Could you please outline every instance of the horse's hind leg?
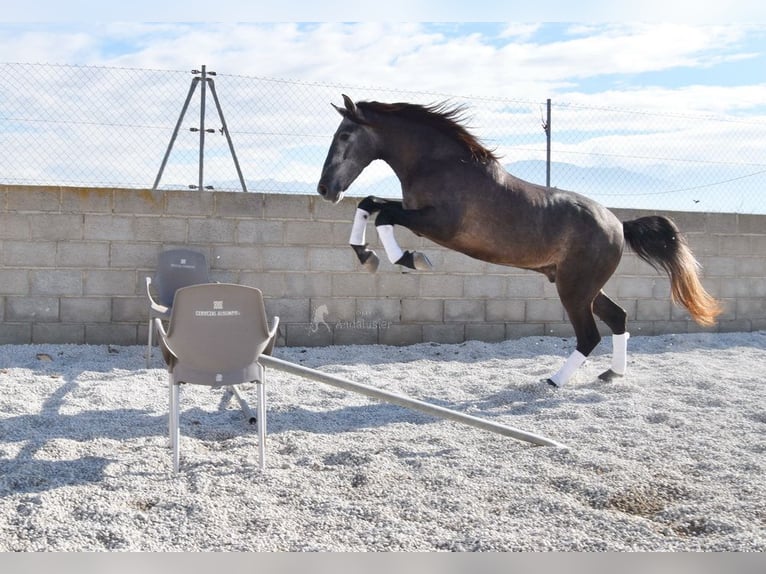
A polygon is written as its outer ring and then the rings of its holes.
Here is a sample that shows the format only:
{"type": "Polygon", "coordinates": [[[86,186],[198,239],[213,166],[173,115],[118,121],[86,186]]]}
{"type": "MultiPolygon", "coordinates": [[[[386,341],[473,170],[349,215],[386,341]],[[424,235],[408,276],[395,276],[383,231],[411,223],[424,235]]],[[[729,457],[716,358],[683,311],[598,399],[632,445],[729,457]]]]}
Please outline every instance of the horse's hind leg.
{"type": "Polygon", "coordinates": [[[570,356],[562,367],[548,379],[548,383],[557,387],[563,386],[583,363],[600,341],[601,337],[596,324],[592,309],[593,303],[596,295],[600,290],[600,285],[595,285],[593,281],[598,280],[594,276],[586,277],[573,266],[570,271],[566,266],[559,266],[556,275],[556,283],[560,298],[575,332],[577,343],[576,349],[570,356]]]}
{"type": "Polygon", "coordinates": [[[612,340],[613,349],[611,368],[599,375],[599,379],[606,381],[625,375],[627,364],[627,342],[630,334],[626,331],[627,323],[627,314],[624,310],[601,291],[594,301],[593,307],[594,313],[613,331],[612,340]]]}

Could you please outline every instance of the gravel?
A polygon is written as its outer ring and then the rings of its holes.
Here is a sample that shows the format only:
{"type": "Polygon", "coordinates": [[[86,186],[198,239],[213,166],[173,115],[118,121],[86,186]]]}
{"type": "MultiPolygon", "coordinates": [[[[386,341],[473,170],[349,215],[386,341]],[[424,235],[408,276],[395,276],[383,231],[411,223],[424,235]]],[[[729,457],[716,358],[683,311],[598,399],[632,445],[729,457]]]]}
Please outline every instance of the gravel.
{"type": "MultiPolygon", "coordinates": [[[[152,369],[145,368],[142,346],[0,345],[0,551],[761,551],[766,550],[766,386],[766,332],[635,336],[629,342],[629,375],[606,384],[595,377],[609,366],[608,337],[564,389],[552,389],[540,381],[557,369],[573,347],[573,340],[539,336],[497,343],[421,344],[406,347],[358,346],[277,349],[277,357],[335,375],[540,434],[566,444],[568,448],[540,447],[388,404],[272,369],[268,371],[267,471],[259,472],[256,430],[224,391],[187,384],[181,391],[181,473],[173,475],[167,437],[167,374],[156,351],[152,369]]],[[[243,391],[255,408],[254,386],[246,385],[243,391]]]]}

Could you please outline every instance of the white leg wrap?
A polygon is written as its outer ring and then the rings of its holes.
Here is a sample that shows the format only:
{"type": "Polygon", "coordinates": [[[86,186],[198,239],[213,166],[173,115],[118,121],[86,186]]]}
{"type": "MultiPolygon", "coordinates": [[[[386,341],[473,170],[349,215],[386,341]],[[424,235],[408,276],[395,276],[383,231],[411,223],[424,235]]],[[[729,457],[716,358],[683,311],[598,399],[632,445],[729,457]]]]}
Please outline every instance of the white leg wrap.
{"type": "Polygon", "coordinates": [[[378,225],[376,229],[380,238],[386,253],[391,263],[394,263],[400,259],[404,254],[403,250],[399,246],[395,239],[393,231],[394,227],[393,225],[378,225]]]}
{"type": "Polygon", "coordinates": [[[569,357],[559,371],[550,377],[550,380],[554,382],[557,387],[561,387],[564,386],[578,368],[585,362],[586,358],[583,354],[576,350],[569,356],[569,357]]]}
{"type": "Polygon", "coordinates": [[[357,207],[353,223],[349,243],[352,245],[365,245],[366,226],[369,219],[370,213],[357,207]]]}
{"type": "Polygon", "coordinates": [[[612,335],[613,350],[612,359],[612,364],[611,368],[616,374],[623,375],[625,374],[627,365],[627,342],[630,336],[628,332],[623,333],[625,334],[616,335],[612,335]]]}

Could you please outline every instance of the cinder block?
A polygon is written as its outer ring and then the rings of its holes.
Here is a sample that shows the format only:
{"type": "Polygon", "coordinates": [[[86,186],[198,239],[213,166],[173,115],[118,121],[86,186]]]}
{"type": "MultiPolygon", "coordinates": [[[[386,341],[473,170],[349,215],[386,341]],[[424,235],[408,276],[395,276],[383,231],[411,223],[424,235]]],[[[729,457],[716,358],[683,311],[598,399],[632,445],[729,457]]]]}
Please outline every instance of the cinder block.
{"type": "Polygon", "coordinates": [[[264,270],[262,254],[262,250],[256,247],[236,246],[225,246],[221,245],[213,248],[213,256],[209,261],[211,268],[229,270],[235,270],[252,272],[264,270]]]}
{"type": "Polygon", "coordinates": [[[466,340],[476,340],[486,342],[497,342],[505,340],[505,325],[501,323],[488,323],[484,324],[465,324],[465,336],[466,340]]]}
{"type": "Polygon", "coordinates": [[[56,212],[60,211],[61,201],[61,192],[59,187],[23,187],[6,189],[6,201],[8,212],[56,212]]]}
{"type": "Polygon", "coordinates": [[[509,279],[506,286],[506,296],[510,298],[536,298],[543,297],[545,293],[545,288],[548,281],[542,275],[536,274],[528,274],[524,276],[515,276],[509,279]]]}
{"type": "Polygon", "coordinates": [[[313,330],[313,325],[305,323],[300,323],[280,324],[280,330],[284,329],[284,345],[292,347],[322,347],[332,344],[332,334],[325,330],[313,330]]]}
{"type": "Polygon", "coordinates": [[[486,298],[488,299],[505,297],[506,292],[506,284],[509,280],[505,277],[494,275],[470,275],[464,277],[464,296],[470,298],[486,298]]]}
{"type": "MultiPolygon", "coordinates": [[[[290,245],[324,245],[331,246],[335,244],[332,231],[332,224],[327,222],[309,221],[286,221],[284,224],[284,243],[290,245]]],[[[351,251],[346,245],[344,250],[347,250],[349,255],[353,255],[351,251]]]]}
{"type": "MultiPolygon", "coordinates": [[[[338,271],[352,272],[358,269],[358,261],[355,254],[347,247],[341,248],[340,247],[307,247],[308,265],[307,269],[326,273],[330,273],[338,271]]],[[[310,241],[307,245],[311,245],[310,241]]]]}
{"type": "Polygon", "coordinates": [[[763,282],[766,277],[766,254],[762,254],[764,255],[751,257],[748,256],[736,257],[736,268],[738,277],[758,278],[763,282]]]}
{"type": "Polygon", "coordinates": [[[206,244],[217,243],[225,243],[230,244],[234,243],[237,229],[237,220],[220,218],[205,218],[203,219],[190,219],[188,222],[188,238],[190,242],[206,244]]]}
{"type": "Polygon", "coordinates": [[[311,321],[310,310],[310,304],[308,300],[303,298],[265,298],[265,303],[266,311],[269,317],[280,316],[280,322],[291,323],[307,323],[311,321]]]}
{"type": "Polygon", "coordinates": [[[531,299],[526,301],[526,320],[532,322],[555,322],[564,320],[564,310],[560,301],[552,299],[531,299]]]}
{"type": "Polygon", "coordinates": [[[81,324],[41,323],[34,323],[32,330],[32,342],[36,344],[81,344],[85,343],[85,326],[81,324]]]}
{"type": "Polygon", "coordinates": [[[751,237],[747,235],[719,235],[720,255],[725,256],[739,256],[752,253],[751,248],[751,237]]]}
{"type": "Polygon", "coordinates": [[[261,219],[241,219],[237,221],[237,231],[236,242],[239,244],[249,244],[253,246],[272,245],[282,245],[284,242],[284,228],[285,222],[281,221],[272,221],[261,219]]]}
{"type": "Polygon", "coordinates": [[[313,219],[313,208],[314,204],[313,199],[308,196],[300,195],[288,195],[266,194],[264,204],[264,215],[266,219],[305,220],[309,220],[313,219]]]}
{"type": "Polygon", "coordinates": [[[526,305],[525,301],[517,299],[492,299],[486,301],[486,320],[489,322],[508,322],[523,321],[525,317],[525,313],[526,305]]]}
{"type": "Polygon", "coordinates": [[[146,296],[137,296],[133,297],[113,297],[108,299],[111,301],[111,320],[117,322],[137,322],[146,321],[148,325],[149,313],[149,304],[146,296]]]}
{"type": "Polygon", "coordinates": [[[204,216],[213,215],[215,207],[215,193],[201,190],[191,190],[187,191],[165,191],[165,205],[166,213],[176,215],[204,216]]]}
{"type": "MultiPolygon", "coordinates": [[[[35,295],[70,296],[76,296],[83,295],[83,286],[82,271],[73,269],[71,270],[35,270],[30,272],[30,294],[35,295]]],[[[134,281],[131,275],[131,287],[132,289],[134,281]]]]}
{"type": "Polygon", "coordinates": [[[401,317],[401,300],[397,298],[358,298],[356,302],[356,309],[357,319],[366,322],[375,323],[386,322],[390,323],[399,322],[401,317]]]}
{"type": "Polygon", "coordinates": [[[82,238],[86,240],[127,241],[135,240],[133,226],[134,218],[129,216],[116,216],[103,214],[86,214],[84,217],[84,229],[82,238]]]}
{"type": "Polygon", "coordinates": [[[285,274],[280,272],[247,272],[240,275],[238,281],[232,281],[260,289],[265,297],[295,296],[298,294],[292,293],[287,293],[285,274]]]}
{"type": "Polygon", "coordinates": [[[2,256],[4,267],[31,268],[50,267],[54,267],[56,263],[56,243],[49,241],[38,241],[34,242],[24,241],[13,241],[7,240],[3,242],[2,256]]]}
{"type": "MultiPolygon", "coordinates": [[[[102,268],[109,267],[109,242],[95,242],[65,241],[58,243],[57,248],[57,258],[56,256],[57,267],[102,268]]],[[[126,251],[131,250],[126,247],[126,251]]]]}
{"type": "Polygon", "coordinates": [[[355,327],[353,323],[348,326],[341,322],[335,325],[333,336],[333,344],[338,345],[372,345],[379,343],[379,329],[375,327],[355,327]]]}
{"type": "Polygon", "coordinates": [[[107,267],[115,268],[146,269],[155,269],[157,262],[157,245],[149,243],[139,243],[123,242],[119,244],[112,243],[108,262],[105,266],[101,262],[83,265],[90,268],[107,267]]]}
{"type": "MultiPolygon", "coordinates": [[[[379,272],[375,274],[377,281],[377,295],[381,297],[418,297],[421,290],[420,283],[425,274],[416,271],[410,272],[403,272],[397,269],[387,272],[379,272]]],[[[367,271],[361,271],[363,274],[367,271]]]]}
{"type": "Polygon", "coordinates": [[[736,315],[737,319],[741,319],[746,318],[751,319],[759,319],[766,318],[766,299],[759,297],[757,298],[741,298],[737,300],[736,307],[736,315]]]}
{"type": "Polygon", "coordinates": [[[105,270],[93,270],[86,273],[84,284],[83,293],[88,296],[105,296],[136,295],[137,285],[136,272],[132,270],[116,270],[109,269],[105,270]]]}
{"type": "Polygon", "coordinates": [[[85,344],[91,344],[104,345],[108,344],[123,345],[128,345],[145,344],[146,340],[139,341],[137,335],[137,325],[121,324],[109,323],[111,324],[91,324],[85,325],[85,344]]]}
{"type": "Polygon", "coordinates": [[[140,239],[141,241],[167,243],[186,244],[188,236],[188,218],[144,216],[138,216],[134,218],[133,226],[134,230],[134,239],[140,239]]]}
{"type": "Polygon", "coordinates": [[[376,292],[376,279],[374,275],[367,273],[361,273],[357,272],[351,273],[341,273],[332,273],[332,295],[335,297],[355,297],[374,296],[376,292]]]}
{"type": "Polygon", "coordinates": [[[242,220],[247,220],[244,218],[259,218],[263,217],[264,194],[256,193],[226,192],[214,192],[215,213],[219,216],[224,217],[233,217],[242,220]]]}
{"type": "Polygon", "coordinates": [[[428,273],[420,276],[420,297],[432,297],[455,298],[463,297],[464,294],[463,289],[464,285],[463,278],[459,276],[443,274],[444,273],[428,273]]]}
{"type": "Polygon", "coordinates": [[[379,343],[384,345],[399,346],[413,345],[423,341],[422,325],[409,324],[393,324],[386,328],[381,328],[379,332],[379,343]]]}
{"type": "Polygon", "coordinates": [[[263,268],[272,271],[297,271],[308,270],[307,247],[287,247],[265,246],[258,249],[262,260],[263,268]]]}
{"type": "Polygon", "coordinates": [[[432,342],[448,344],[460,343],[466,340],[465,333],[465,324],[458,322],[444,324],[426,324],[422,326],[423,334],[423,340],[432,342]]]}
{"type": "Polygon", "coordinates": [[[637,315],[639,320],[646,321],[666,321],[670,319],[670,312],[671,304],[669,300],[637,300],[637,315]]]}
{"type": "Polygon", "coordinates": [[[738,218],[737,214],[715,213],[707,213],[703,215],[705,222],[705,229],[707,233],[712,234],[737,234],[738,218]]]}
{"type": "Polygon", "coordinates": [[[507,340],[516,339],[534,336],[545,336],[545,325],[542,323],[506,323],[505,328],[505,336],[507,340]]]}
{"type": "Polygon", "coordinates": [[[406,324],[411,323],[441,323],[444,319],[444,303],[442,299],[403,299],[401,303],[401,321],[406,324]]]}
{"type": "Polygon", "coordinates": [[[311,299],[311,310],[312,324],[326,324],[332,327],[338,323],[342,323],[349,325],[355,321],[356,317],[356,299],[350,298],[330,298],[320,297],[311,299]]]}
{"type": "Polygon", "coordinates": [[[16,240],[20,242],[28,241],[31,239],[30,222],[30,215],[26,214],[12,213],[13,214],[0,213],[0,240],[5,239],[16,240]]]}
{"type": "Polygon", "coordinates": [[[61,322],[74,324],[83,323],[108,323],[112,320],[111,305],[112,307],[111,298],[105,297],[95,298],[97,297],[62,297],[59,302],[60,306],[60,318],[61,322]]]}
{"type": "Polygon", "coordinates": [[[616,277],[614,284],[615,289],[614,292],[615,297],[619,299],[642,298],[652,298],[656,281],[653,277],[624,276],[616,277]]]}
{"type": "Polygon", "coordinates": [[[3,269],[0,273],[2,276],[2,294],[7,295],[28,295],[30,287],[29,282],[28,271],[24,269],[3,269]]]}
{"type": "Polygon", "coordinates": [[[46,214],[29,214],[29,220],[32,240],[78,240],[82,238],[83,234],[83,216],[78,214],[44,213],[46,214]]]}
{"type": "Polygon", "coordinates": [[[739,214],[737,218],[737,233],[742,234],[762,235],[766,234],[766,215],[754,214],[739,214]]]}
{"type": "Polygon", "coordinates": [[[11,323],[5,321],[0,324],[0,344],[4,345],[9,344],[17,345],[24,344],[28,344],[32,342],[32,323],[26,322],[11,323]]]}
{"type": "Polygon", "coordinates": [[[56,297],[32,296],[34,297],[6,297],[4,320],[9,322],[20,321],[26,321],[30,323],[45,322],[55,322],[59,321],[59,299],[56,297]]]}
{"type": "MultiPolygon", "coordinates": [[[[152,214],[159,215],[164,213],[166,193],[162,191],[154,191],[149,189],[135,190],[114,190],[110,197],[113,198],[114,209],[114,213],[123,214],[152,214]]],[[[103,209],[109,206],[106,198],[101,198],[101,203],[94,205],[100,209],[84,209],[83,212],[96,211],[112,211],[109,209],[103,209]]],[[[99,198],[94,198],[89,201],[94,202],[99,198]]],[[[63,199],[66,200],[66,194],[63,199]]]]}
{"type": "Polygon", "coordinates": [[[444,300],[444,323],[450,323],[481,322],[485,322],[485,316],[484,301],[480,300],[462,299],[444,300]]]}

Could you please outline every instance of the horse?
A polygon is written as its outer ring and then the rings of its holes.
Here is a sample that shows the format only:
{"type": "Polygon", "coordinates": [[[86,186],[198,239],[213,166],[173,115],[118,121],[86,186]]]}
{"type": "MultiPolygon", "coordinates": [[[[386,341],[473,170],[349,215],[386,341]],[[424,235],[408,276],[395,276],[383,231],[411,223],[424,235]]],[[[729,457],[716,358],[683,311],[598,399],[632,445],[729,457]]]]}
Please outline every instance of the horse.
{"type": "Polygon", "coordinates": [[[606,295],[602,288],[618,267],[626,244],[643,260],[670,276],[672,301],[682,304],[698,324],[712,326],[722,311],[721,304],[704,289],[699,276],[699,265],[681,232],[669,217],[654,215],[621,222],[614,213],[592,199],[574,192],[530,183],[507,172],[494,151],[485,147],[465,126],[465,107],[444,102],[428,105],[366,101],[355,102],[343,94],[344,107],[332,105],[342,117],[328,150],[316,191],[323,199],[336,204],[363,170],[376,158],[388,163],[401,184],[402,201],[369,196],[358,202],[349,242],[363,267],[375,272],[380,258],[365,244],[365,228],[374,213],[376,229],[390,262],[421,271],[432,267],[424,253],[401,250],[393,234],[395,224],[447,248],[487,262],[535,271],[553,282],[576,336],[576,347],[560,369],[544,381],[557,388],[565,385],[602,339],[594,315],[604,322],[612,332],[612,366],[598,377],[607,382],[627,373],[627,312],[606,295]]]}

